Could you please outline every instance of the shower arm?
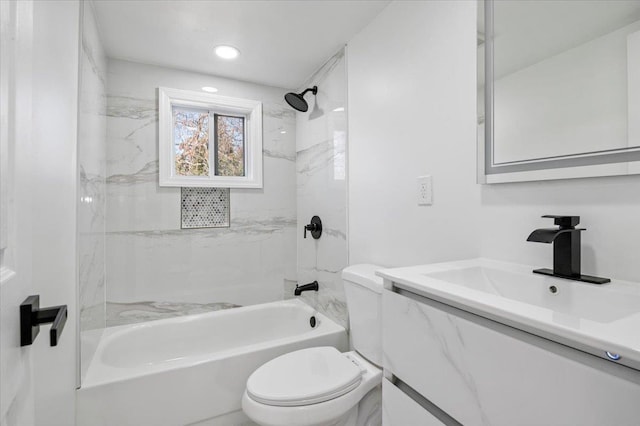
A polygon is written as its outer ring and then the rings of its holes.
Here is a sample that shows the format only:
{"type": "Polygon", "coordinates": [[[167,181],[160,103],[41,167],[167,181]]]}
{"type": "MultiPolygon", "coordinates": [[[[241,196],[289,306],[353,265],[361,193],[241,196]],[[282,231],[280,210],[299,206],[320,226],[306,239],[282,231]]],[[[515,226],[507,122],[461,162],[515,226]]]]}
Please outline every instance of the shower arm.
{"type": "Polygon", "coordinates": [[[316,95],[318,90],[317,86],[312,86],[314,87],[310,88],[305,89],[301,94],[300,92],[300,96],[304,97],[304,96],[307,92],[311,91],[313,95],[316,95]]]}

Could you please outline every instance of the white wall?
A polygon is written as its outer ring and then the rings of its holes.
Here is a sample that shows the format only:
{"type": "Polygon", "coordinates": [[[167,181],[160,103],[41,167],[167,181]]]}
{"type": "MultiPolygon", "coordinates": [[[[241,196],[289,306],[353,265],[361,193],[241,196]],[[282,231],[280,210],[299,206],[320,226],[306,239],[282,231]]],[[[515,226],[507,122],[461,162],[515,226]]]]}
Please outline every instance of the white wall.
{"type": "Polygon", "coordinates": [[[544,267],[552,267],[552,245],[526,242],[526,238],[533,229],[553,226],[552,220],[538,217],[544,214],[564,214],[581,216],[581,226],[588,230],[582,233],[582,269],[584,273],[640,282],[640,266],[638,262],[640,245],[640,176],[629,176],[510,184],[488,185],[482,187],[481,222],[482,256],[544,267]]]}
{"type": "Polygon", "coordinates": [[[552,249],[550,245],[525,242],[532,229],[553,225],[549,220],[539,218],[544,214],[579,214],[587,231],[583,234],[583,272],[640,282],[638,259],[640,248],[640,176],[616,177],[488,185],[475,185],[476,125],[476,41],[476,3],[472,1],[440,2],[393,2],[349,44],[349,97],[350,113],[349,192],[350,262],[376,262],[386,266],[416,264],[478,256],[548,267],[552,265],[552,249]],[[420,208],[415,206],[415,175],[433,173],[434,206],[420,208]]]}
{"type": "Polygon", "coordinates": [[[108,63],[107,142],[107,233],[106,244],[108,323],[154,319],[158,313],[193,309],[193,304],[205,305],[227,303],[246,305],[282,299],[285,280],[295,280],[296,187],[295,182],[295,118],[292,110],[284,104],[283,95],[287,90],[185,71],[110,59],[108,63]],[[229,228],[181,229],[180,188],[158,187],[158,135],[157,88],[162,87],[200,91],[203,86],[217,87],[219,95],[259,100],[263,102],[264,189],[233,189],[230,194],[231,216],[229,228]],[[172,302],[168,304],[116,306],[114,302],[123,303],[148,302],[172,302]]]}
{"type": "Polygon", "coordinates": [[[75,423],[76,351],[77,285],[76,232],[77,148],[79,1],[35,1],[34,6],[33,116],[32,139],[33,143],[32,188],[33,216],[32,231],[33,281],[35,294],[40,294],[41,307],[66,304],[68,308],[68,318],[58,346],[49,347],[48,326],[44,327],[33,345],[28,350],[34,351],[35,425],[67,426],[75,423]]]}
{"type": "Polygon", "coordinates": [[[476,9],[475,2],[393,2],[368,26],[348,44],[349,160],[349,233],[350,263],[370,262],[388,266],[418,264],[477,256],[480,249],[478,226],[479,187],[475,183],[476,100],[476,9]],[[434,199],[433,206],[416,206],[416,178],[421,175],[433,175],[434,199]]]}

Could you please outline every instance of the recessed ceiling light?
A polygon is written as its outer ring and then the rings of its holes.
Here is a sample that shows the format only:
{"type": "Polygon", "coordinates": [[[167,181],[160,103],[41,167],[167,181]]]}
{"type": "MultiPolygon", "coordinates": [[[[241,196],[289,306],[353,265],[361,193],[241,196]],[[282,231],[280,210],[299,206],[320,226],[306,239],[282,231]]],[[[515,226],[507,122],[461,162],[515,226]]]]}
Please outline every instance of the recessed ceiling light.
{"type": "Polygon", "coordinates": [[[218,90],[217,88],[208,86],[204,86],[206,87],[202,87],[202,90],[206,92],[213,93],[217,92],[218,90]]]}
{"type": "Polygon", "coordinates": [[[287,133],[286,130],[281,130],[280,133],[282,134],[286,134],[287,133]]]}
{"type": "Polygon", "coordinates": [[[344,111],[344,107],[340,107],[333,109],[333,112],[342,112],[344,111]]]}
{"type": "Polygon", "coordinates": [[[224,59],[232,59],[236,58],[239,54],[239,50],[234,47],[226,45],[220,45],[216,47],[215,46],[214,52],[215,50],[216,55],[224,59]]]}

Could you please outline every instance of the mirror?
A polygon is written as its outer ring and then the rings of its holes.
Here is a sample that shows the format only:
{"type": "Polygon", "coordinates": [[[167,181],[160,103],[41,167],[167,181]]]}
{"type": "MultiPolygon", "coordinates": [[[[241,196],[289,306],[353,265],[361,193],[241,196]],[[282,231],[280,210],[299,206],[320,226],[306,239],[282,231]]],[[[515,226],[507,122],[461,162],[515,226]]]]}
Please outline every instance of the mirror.
{"type": "Polygon", "coordinates": [[[480,3],[478,33],[478,97],[479,183],[492,183],[631,174],[640,174],[640,1],[611,1],[605,0],[499,1],[487,0],[480,3]]]}

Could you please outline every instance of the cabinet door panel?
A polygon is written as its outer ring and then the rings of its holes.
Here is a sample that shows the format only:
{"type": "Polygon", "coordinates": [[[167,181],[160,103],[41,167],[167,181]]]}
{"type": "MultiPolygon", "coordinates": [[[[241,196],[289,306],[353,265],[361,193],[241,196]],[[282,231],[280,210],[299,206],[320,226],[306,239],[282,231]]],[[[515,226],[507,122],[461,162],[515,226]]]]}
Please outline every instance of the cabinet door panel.
{"type": "Polygon", "coordinates": [[[637,425],[640,420],[640,373],[636,371],[456,309],[422,297],[407,296],[385,290],[383,294],[383,325],[384,369],[399,378],[461,423],[467,425],[637,425]]]}

